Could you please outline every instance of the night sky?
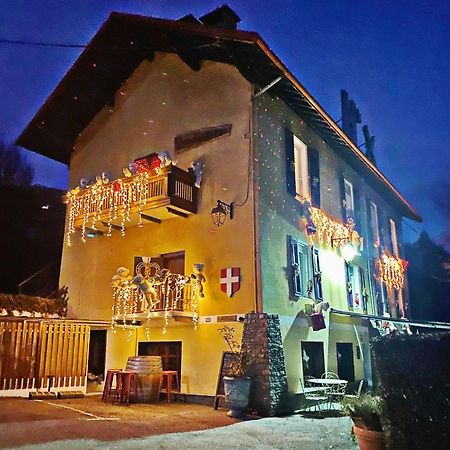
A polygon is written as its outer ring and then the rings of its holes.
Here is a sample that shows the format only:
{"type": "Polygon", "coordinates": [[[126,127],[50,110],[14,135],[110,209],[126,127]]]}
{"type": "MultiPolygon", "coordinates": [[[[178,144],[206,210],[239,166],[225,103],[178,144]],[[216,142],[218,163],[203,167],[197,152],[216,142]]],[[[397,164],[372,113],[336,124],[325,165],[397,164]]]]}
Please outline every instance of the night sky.
{"type": "MultiPolygon", "coordinates": [[[[340,119],[340,89],[345,88],[356,102],[362,115],[362,124],[368,124],[371,134],[376,135],[375,154],[378,166],[423,217],[424,224],[409,222],[416,231],[426,229],[434,239],[450,248],[450,180],[448,175],[450,159],[448,147],[450,134],[450,2],[439,0],[377,0],[358,2],[350,0],[277,0],[228,0],[229,4],[241,18],[239,29],[257,31],[299,80],[335,120],[340,119]]],[[[9,0],[2,2],[0,13],[0,39],[81,44],[87,44],[112,10],[173,19],[192,13],[198,17],[222,5],[222,1],[140,0],[9,0]]],[[[0,133],[9,141],[14,141],[79,55],[82,49],[50,48],[0,43],[0,93],[3,103],[0,112],[0,133]]],[[[35,183],[62,188],[66,187],[67,170],[65,166],[27,151],[27,156],[35,168],[35,183]]],[[[405,226],[406,238],[411,241],[417,238],[417,234],[405,226]]],[[[364,141],[360,132],[359,145],[364,141]]]]}

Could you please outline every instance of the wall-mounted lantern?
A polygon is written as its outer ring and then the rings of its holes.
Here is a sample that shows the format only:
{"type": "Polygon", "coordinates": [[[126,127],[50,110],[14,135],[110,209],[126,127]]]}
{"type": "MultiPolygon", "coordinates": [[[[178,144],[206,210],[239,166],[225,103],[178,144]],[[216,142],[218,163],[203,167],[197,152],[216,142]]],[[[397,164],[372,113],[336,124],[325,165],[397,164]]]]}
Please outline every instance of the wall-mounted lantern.
{"type": "Polygon", "coordinates": [[[217,199],[217,204],[211,211],[211,217],[214,225],[218,227],[222,226],[224,223],[227,215],[229,215],[231,220],[233,219],[234,211],[234,206],[233,202],[229,204],[217,199]]]}

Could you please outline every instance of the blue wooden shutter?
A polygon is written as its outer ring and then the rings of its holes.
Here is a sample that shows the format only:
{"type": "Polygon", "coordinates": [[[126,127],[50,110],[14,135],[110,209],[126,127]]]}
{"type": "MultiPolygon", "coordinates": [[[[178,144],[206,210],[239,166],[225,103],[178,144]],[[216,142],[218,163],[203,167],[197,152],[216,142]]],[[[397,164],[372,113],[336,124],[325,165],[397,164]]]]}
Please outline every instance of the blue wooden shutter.
{"type": "Polygon", "coordinates": [[[312,148],[308,147],[307,151],[308,159],[308,165],[309,177],[310,189],[312,205],[320,209],[320,162],[319,151],[312,148]]]}
{"type": "Polygon", "coordinates": [[[354,288],[353,283],[353,274],[354,270],[352,266],[346,263],[345,262],[346,270],[346,285],[347,305],[349,309],[353,309],[353,292],[354,288]]]}
{"type": "Polygon", "coordinates": [[[286,185],[288,194],[294,196],[296,195],[295,170],[294,159],[294,144],[293,133],[289,128],[285,128],[285,159],[286,181],[286,185]]]}
{"type": "Polygon", "coordinates": [[[301,296],[302,292],[302,285],[300,265],[299,248],[299,243],[297,239],[291,236],[290,235],[289,242],[289,252],[290,250],[289,259],[292,288],[292,294],[295,298],[301,296]]]}
{"type": "Polygon", "coordinates": [[[340,178],[340,198],[341,212],[341,216],[344,223],[346,223],[347,217],[346,213],[345,200],[345,185],[344,178],[342,175],[340,178]]]}
{"type": "Polygon", "coordinates": [[[321,275],[319,256],[319,250],[315,248],[314,248],[312,252],[312,258],[313,276],[314,288],[315,296],[316,300],[322,300],[323,298],[321,275]]]}

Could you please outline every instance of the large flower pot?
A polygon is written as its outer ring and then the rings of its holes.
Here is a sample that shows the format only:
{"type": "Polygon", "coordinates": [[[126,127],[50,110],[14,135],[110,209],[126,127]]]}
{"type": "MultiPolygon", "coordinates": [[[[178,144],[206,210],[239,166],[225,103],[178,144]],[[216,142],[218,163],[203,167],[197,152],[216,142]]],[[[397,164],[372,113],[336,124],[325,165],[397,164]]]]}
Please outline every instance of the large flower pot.
{"type": "Polygon", "coordinates": [[[228,377],[226,376],[222,379],[224,380],[225,402],[230,409],[227,414],[228,416],[237,418],[246,416],[246,414],[249,398],[251,383],[251,379],[246,377],[238,378],[228,377]]]}
{"type": "Polygon", "coordinates": [[[361,450],[385,450],[386,446],[384,437],[384,433],[381,431],[374,431],[361,428],[354,425],[353,427],[353,431],[357,439],[359,448],[361,450]]]}

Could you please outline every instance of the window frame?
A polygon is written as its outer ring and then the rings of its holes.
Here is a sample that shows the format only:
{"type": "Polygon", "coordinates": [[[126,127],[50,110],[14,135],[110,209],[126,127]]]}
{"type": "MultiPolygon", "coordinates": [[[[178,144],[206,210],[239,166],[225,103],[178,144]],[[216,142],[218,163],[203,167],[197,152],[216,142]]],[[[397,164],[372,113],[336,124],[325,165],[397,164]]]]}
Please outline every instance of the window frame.
{"type": "Polygon", "coordinates": [[[353,184],[345,178],[343,179],[344,183],[344,191],[345,211],[346,219],[350,218],[355,219],[355,210],[354,193],[353,184]],[[350,197],[349,195],[351,202],[350,200],[351,205],[348,204],[347,187],[349,187],[350,197]]]}
{"type": "Polygon", "coordinates": [[[311,190],[309,176],[308,151],[308,146],[293,133],[294,161],[295,189],[296,198],[301,201],[308,200],[311,198],[311,190]]]}
{"type": "Polygon", "coordinates": [[[291,273],[292,290],[292,295],[295,297],[301,297],[308,298],[308,282],[312,277],[310,263],[310,246],[306,243],[292,236],[289,236],[291,273]],[[299,268],[296,270],[295,266],[299,268]]]}
{"type": "Polygon", "coordinates": [[[391,217],[389,220],[390,228],[390,232],[392,249],[393,255],[398,258],[399,256],[399,248],[398,243],[397,226],[395,220],[394,221],[391,217]]]}
{"type": "Polygon", "coordinates": [[[371,200],[369,201],[370,219],[370,225],[372,230],[373,244],[374,247],[379,247],[380,245],[380,234],[378,216],[378,211],[377,204],[371,200]]]}

